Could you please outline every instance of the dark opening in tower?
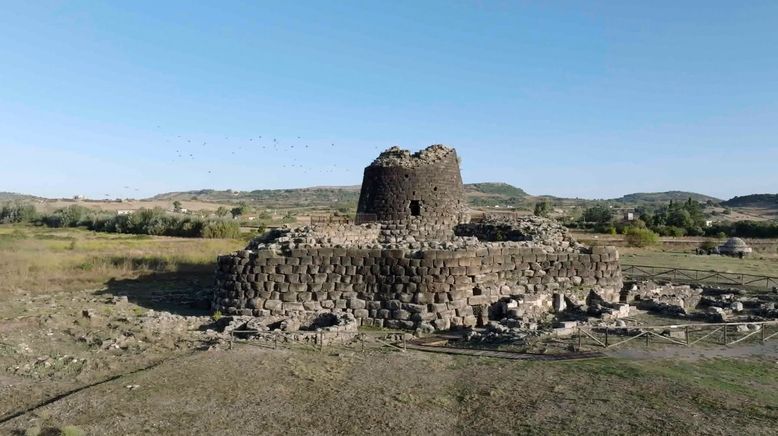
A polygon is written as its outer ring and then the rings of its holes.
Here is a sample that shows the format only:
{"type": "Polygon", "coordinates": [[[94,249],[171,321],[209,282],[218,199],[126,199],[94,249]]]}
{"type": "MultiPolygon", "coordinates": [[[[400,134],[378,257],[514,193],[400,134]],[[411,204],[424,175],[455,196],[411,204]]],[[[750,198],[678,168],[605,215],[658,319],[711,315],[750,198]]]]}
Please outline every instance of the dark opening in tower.
{"type": "Polygon", "coordinates": [[[418,200],[411,200],[410,205],[410,210],[411,216],[421,216],[421,202],[418,200]]]}

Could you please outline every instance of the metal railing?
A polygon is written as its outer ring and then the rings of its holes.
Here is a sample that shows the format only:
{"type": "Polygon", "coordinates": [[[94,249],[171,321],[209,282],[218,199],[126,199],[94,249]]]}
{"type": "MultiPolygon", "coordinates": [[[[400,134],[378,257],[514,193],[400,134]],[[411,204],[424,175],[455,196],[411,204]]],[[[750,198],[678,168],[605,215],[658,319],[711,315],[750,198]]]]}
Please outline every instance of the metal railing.
{"type": "Polygon", "coordinates": [[[711,284],[722,285],[752,289],[758,289],[775,290],[778,286],[778,277],[740,273],[736,273],[665,267],[622,264],[622,275],[629,279],[654,279],[665,280],[676,283],[687,284],[711,284]]]}

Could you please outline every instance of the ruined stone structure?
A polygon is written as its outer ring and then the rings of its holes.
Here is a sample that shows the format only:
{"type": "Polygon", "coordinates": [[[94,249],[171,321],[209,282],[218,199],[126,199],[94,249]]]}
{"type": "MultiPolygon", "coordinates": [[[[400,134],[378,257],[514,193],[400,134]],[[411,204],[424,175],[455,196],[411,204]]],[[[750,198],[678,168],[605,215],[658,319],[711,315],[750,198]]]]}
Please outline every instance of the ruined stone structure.
{"type": "Polygon", "coordinates": [[[453,236],[454,225],[467,220],[464,202],[464,191],[456,151],[439,145],[435,145],[413,155],[408,151],[394,147],[381,154],[365,171],[357,212],[357,223],[376,221],[387,223],[392,222],[398,225],[407,224],[406,229],[415,230],[418,237],[429,239],[446,239],[453,236]]]}
{"type": "Polygon", "coordinates": [[[322,312],[352,313],[361,325],[398,328],[445,329],[485,325],[505,300],[519,302],[512,310],[515,316],[528,318],[552,311],[552,302],[568,301],[571,306],[582,304],[592,292],[605,301],[618,301],[622,282],[618,254],[614,247],[585,247],[574,241],[566,229],[553,221],[536,217],[493,219],[471,224],[464,205],[464,195],[456,151],[436,144],[416,154],[394,148],[387,150],[365,170],[358,212],[366,223],[311,226],[273,231],[253,241],[245,250],[218,258],[216,288],[212,303],[214,309],[230,315],[285,316],[322,312]]]}
{"type": "Polygon", "coordinates": [[[753,252],[753,249],[747,245],[747,243],[741,238],[734,237],[728,239],[725,243],[718,247],[719,254],[738,257],[743,257],[749,255],[753,252]]]}

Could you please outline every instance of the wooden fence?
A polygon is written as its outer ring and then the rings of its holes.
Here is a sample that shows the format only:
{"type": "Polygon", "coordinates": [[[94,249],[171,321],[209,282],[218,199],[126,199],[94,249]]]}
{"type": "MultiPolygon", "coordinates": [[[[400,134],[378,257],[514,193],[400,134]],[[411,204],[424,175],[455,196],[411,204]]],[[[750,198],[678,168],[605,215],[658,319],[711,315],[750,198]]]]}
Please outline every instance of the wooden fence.
{"type": "Polygon", "coordinates": [[[735,273],[664,267],[621,264],[623,277],[634,280],[645,279],[663,280],[683,284],[712,284],[730,286],[749,289],[755,289],[774,290],[778,288],[778,277],[739,273],[735,273]]]}
{"type": "Polygon", "coordinates": [[[647,347],[653,340],[661,343],[688,346],[704,343],[710,343],[728,346],[744,342],[750,338],[763,343],[778,336],[778,321],[764,321],[760,322],[706,323],[654,326],[595,327],[588,327],[580,326],[576,328],[576,334],[572,337],[577,340],[579,350],[585,341],[604,348],[611,348],[643,338],[647,347]]]}

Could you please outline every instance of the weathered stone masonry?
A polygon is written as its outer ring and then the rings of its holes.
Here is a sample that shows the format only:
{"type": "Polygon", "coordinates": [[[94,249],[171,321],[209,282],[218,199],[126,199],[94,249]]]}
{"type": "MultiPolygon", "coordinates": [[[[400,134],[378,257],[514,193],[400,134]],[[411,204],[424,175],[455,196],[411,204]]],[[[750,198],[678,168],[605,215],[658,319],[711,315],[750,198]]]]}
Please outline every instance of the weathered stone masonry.
{"type": "MultiPolygon", "coordinates": [[[[529,301],[536,297],[560,293],[584,298],[589,289],[598,288],[606,299],[617,301],[621,278],[617,251],[611,247],[592,247],[592,253],[545,253],[541,248],[496,246],[487,248],[418,251],[336,248],[318,248],[294,249],[285,256],[269,251],[243,251],[233,255],[219,257],[214,307],[228,314],[264,316],[327,310],[352,313],[364,325],[398,328],[415,328],[426,322],[438,329],[475,326],[487,322],[490,306],[504,297],[513,296],[529,301]]],[[[550,304],[549,300],[536,299],[544,304],[550,304]]]]}
{"type": "Polygon", "coordinates": [[[365,170],[357,217],[361,224],[315,225],[271,231],[251,242],[246,250],[219,257],[212,307],[222,313],[270,318],[319,313],[352,314],[363,325],[396,328],[448,329],[454,327],[474,327],[504,316],[528,324],[544,320],[553,308],[582,307],[592,291],[598,299],[617,302],[622,283],[617,250],[611,247],[584,247],[573,239],[567,229],[552,220],[535,217],[491,217],[472,224],[464,204],[464,192],[455,150],[436,144],[414,154],[394,147],[384,152],[365,170]]]}

